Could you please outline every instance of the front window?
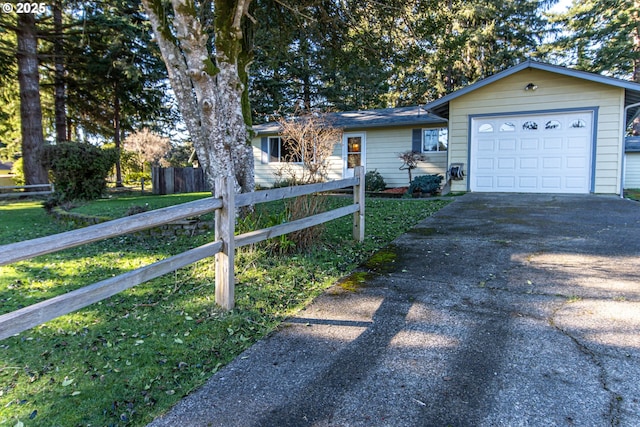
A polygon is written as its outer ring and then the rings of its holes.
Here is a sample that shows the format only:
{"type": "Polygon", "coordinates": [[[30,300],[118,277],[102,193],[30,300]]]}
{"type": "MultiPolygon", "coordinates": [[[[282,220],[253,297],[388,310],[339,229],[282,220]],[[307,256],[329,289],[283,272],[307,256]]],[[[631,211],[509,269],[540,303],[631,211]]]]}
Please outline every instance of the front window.
{"type": "Polygon", "coordinates": [[[284,140],[280,137],[270,137],[269,140],[269,146],[270,162],[290,162],[297,163],[301,162],[300,154],[296,152],[295,147],[295,142],[289,142],[284,140]]]}
{"type": "Polygon", "coordinates": [[[440,152],[447,151],[448,143],[448,128],[436,128],[432,129],[424,129],[423,134],[423,152],[440,152]]]}
{"type": "Polygon", "coordinates": [[[355,136],[353,137],[347,137],[347,160],[348,168],[351,169],[362,164],[362,136],[355,136]]]}

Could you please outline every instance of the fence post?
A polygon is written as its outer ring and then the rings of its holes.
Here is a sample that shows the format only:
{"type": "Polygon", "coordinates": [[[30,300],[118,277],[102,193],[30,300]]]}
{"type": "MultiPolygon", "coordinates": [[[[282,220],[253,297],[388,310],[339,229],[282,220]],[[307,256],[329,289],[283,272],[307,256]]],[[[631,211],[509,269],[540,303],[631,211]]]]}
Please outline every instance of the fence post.
{"type": "Polygon", "coordinates": [[[353,222],[353,238],[360,242],[364,242],[365,228],[365,172],[363,166],[357,166],[354,171],[354,176],[358,177],[359,181],[358,185],[355,185],[353,190],[354,204],[359,204],[360,207],[358,211],[354,213],[353,222]]]}
{"type": "Polygon", "coordinates": [[[234,239],[235,229],[235,196],[234,183],[232,177],[224,177],[220,178],[216,178],[215,187],[215,197],[222,198],[222,208],[215,211],[215,237],[216,241],[223,240],[222,250],[215,255],[215,299],[216,303],[226,310],[230,310],[234,308],[234,265],[235,243],[234,239]]]}

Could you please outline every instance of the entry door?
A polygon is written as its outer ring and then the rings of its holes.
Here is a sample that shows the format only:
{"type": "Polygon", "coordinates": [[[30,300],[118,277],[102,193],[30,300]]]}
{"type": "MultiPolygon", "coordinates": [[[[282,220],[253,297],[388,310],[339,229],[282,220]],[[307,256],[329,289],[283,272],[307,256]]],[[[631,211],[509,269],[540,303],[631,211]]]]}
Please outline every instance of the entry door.
{"type": "Polygon", "coordinates": [[[365,133],[345,133],[343,137],[343,177],[346,178],[354,176],[354,168],[358,166],[365,166],[365,157],[366,135],[365,133]]]}

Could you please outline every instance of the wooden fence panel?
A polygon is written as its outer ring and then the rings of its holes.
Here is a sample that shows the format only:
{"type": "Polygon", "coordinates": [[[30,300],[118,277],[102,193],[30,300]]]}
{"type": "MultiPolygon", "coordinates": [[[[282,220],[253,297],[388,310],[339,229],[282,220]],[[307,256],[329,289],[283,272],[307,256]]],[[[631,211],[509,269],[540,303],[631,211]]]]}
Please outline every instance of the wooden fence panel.
{"type": "Polygon", "coordinates": [[[28,329],[110,297],[120,292],[191,264],[205,258],[210,257],[219,252],[223,242],[216,241],[182,253],[147,266],[93,284],[0,316],[0,340],[4,339],[28,329]]]}
{"type": "MultiPolygon", "coordinates": [[[[216,180],[216,197],[204,199],[139,214],[56,235],[0,246],[0,265],[3,265],[96,241],[156,226],[190,216],[195,216],[216,210],[215,241],[205,245],[155,263],[18,310],[0,316],[0,340],[79,309],[137,285],[207,257],[215,256],[216,303],[229,311],[234,308],[234,257],[235,247],[257,242],[322,223],[354,213],[354,239],[364,240],[364,168],[358,167],[353,178],[338,181],[235,195],[232,179],[223,178],[216,180]],[[262,230],[258,230],[234,237],[236,208],[249,205],[351,186],[354,190],[354,204],[262,230]]],[[[158,181],[158,187],[162,187],[162,181],[158,181]]],[[[168,174],[175,177],[174,170],[168,174]]]]}
{"type": "Polygon", "coordinates": [[[0,246],[0,266],[42,255],[117,236],[151,228],[189,217],[202,215],[214,211],[222,206],[221,200],[211,197],[138,214],[58,234],[0,246]]]}
{"type": "Polygon", "coordinates": [[[152,170],[153,194],[164,194],[185,193],[211,191],[207,186],[202,168],[175,168],[171,167],[167,168],[154,167],[152,170]]]}
{"type": "Polygon", "coordinates": [[[54,184],[35,184],[33,185],[11,186],[0,186],[0,198],[13,197],[30,196],[51,195],[54,191],[54,184]],[[36,189],[40,189],[37,191],[32,191],[36,189]]]}

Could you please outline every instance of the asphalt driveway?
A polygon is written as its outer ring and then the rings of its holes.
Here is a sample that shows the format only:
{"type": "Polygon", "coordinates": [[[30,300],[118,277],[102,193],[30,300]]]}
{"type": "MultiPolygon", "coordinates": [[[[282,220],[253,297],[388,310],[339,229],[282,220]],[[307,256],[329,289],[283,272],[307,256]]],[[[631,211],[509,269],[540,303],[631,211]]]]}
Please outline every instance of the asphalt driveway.
{"type": "Polygon", "coordinates": [[[304,311],[284,325],[279,332],[253,346],[152,426],[613,426],[640,426],[640,204],[613,197],[597,196],[469,194],[460,198],[398,239],[340,285],[336,285],[304,311]]]}

